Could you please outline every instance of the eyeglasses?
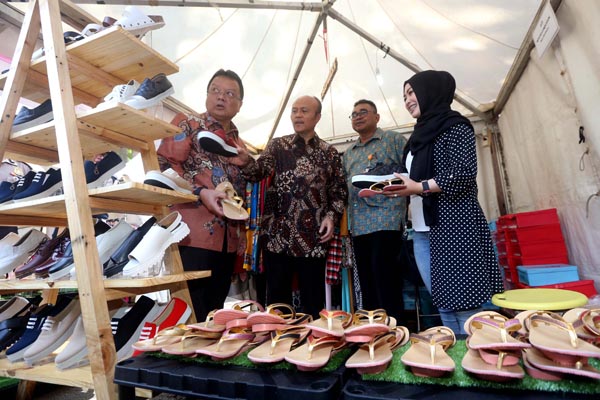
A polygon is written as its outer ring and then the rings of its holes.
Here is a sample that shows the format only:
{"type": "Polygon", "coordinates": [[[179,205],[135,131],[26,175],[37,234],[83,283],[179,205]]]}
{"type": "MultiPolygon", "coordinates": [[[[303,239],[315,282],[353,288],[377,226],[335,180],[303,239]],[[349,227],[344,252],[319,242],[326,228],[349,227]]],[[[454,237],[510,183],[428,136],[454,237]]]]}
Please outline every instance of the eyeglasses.
{"type": "Polygon", "coordinates": [[[229,99],[236,99],[241,100],[241,98],[237,95],[235,91],[231,90],[222,90],[217,87],[212,86],[214,87],[209,88],[208,92],[207,93],[211,95],[219,96],[219,95],[223,94],[229,99]]]}
{"type": "Polygon", "coordinates": [[[393,185],[398,185],[403,186],[405,185],[404,181],[400,178],[394,178],[382,181],[372,184],[369,188],[370,190],[377,191],[385,191],[386,188],[393,185]]]}
{"type": "Polygon", "coordinates": [[[364,109],[357,112],[352,112],[350,116],[349,115],[349,119],[355,119],[359,117],[362,117],[366,115],[371,111],[364,109]]]}

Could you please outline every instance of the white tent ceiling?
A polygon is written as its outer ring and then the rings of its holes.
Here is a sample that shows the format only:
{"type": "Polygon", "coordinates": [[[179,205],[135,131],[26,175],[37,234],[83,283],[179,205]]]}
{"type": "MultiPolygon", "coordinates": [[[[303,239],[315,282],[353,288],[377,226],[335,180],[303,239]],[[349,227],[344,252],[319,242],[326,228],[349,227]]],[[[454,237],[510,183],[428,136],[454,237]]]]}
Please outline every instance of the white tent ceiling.
{"type": "MultiPolygon", "coordinates": [[[[304,94],[320,96],[334,58],[338,61],[338,71],[324,100],[323,117],[317,129],[321,137],[342,139],[353,133],[348,118],[353,102],[361,98],[372,99],[379,107],[382,127],[398,127],[414,122],[403,107],[402,83],[414,73],[391,55],[397,54],[421,69],[442,69],[451,72],[456,78],[460,96],[476,108],[487,110],[496,98],[542,0],[337,0],[332,3],[332,15],[326,19],[329,51],[329,64],[326,59],[322,24],[319,28],[289,100],[304,94]],[[337,14],[382,44],[375,46],[334,18],[337,14]]],[[[320,1],[177,1],[103,1],[103,6],[90,1],[73,1],[100,20],[107,16],[119,18],[126,4],[139,4],[144,13],[164,16],[166,26],[149,34],[144,40],[159,52],[179,66],[180,72],[170,77],[176,91],[174,97],[194,110],[203,111],[206,85],[211,75],[219,68],[232,69],[242,76],[246,93],[243,107],[235,120],[245,140],[259,147],[264,146],[276,124],[278,114],[315,26],[321,5],[320,1]],[[233,8],[231,3],[237,4],[246,8],[233,8]],[[145,6],[141,4],[159,4],[155,6],[145,6]]],[[[293,132],[288,116],[289,103],[274,133],[279,136],[293,132]]],[[[457,109],[470,113],[458,104],[457,109]]]]}

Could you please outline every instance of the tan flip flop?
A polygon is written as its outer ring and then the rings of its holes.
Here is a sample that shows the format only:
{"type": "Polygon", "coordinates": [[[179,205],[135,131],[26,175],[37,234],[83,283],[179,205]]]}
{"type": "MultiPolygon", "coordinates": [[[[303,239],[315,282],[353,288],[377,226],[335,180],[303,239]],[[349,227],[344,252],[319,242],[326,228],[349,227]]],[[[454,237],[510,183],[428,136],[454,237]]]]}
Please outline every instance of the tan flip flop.
{"type": "Polygon", "coordinates": [[[245,220],[249,218],[249,215],[247,211],[243,206],[243,200],[237,193],[230,182],[224,181],[215,187],[215,190],[222,192],[226,194],[227,198],[221,200],[221,204],[223,209],[223,212],[227,218],[234,220],[245,220]]]}
{"type": "Polygon", "coordinates": [[[304,327],[298,327],[280,331],[273,331],[269,334],[271,340],[267,340],[248,353],[248,358],[255,363],[274,363],[283,361],[293,347],[304,340],[310,331],[304,327]]]}
{"type": "Polygon", "coordinates": [[[218,332],[187,332],[179,342],[167,345],[162,347],[161,351],[168,354],[181,355],[189,355],[196,354],[197,350],[213,344],[219,339],[220,333],[218,332]]]}
{"type": "Polygon", "coordinates": [[[287,322],[296,319],[296,314],[294,308],[290,305],[283,303],[274,303],[266,307],[265,311],[254,312],[247,317],[248,326],[252,326],[256,324],[286,324],[287,322]]]}
{"type": "Polygon", "coordinates": [[[523,327],[518,319],[510,319],[498,313],[483,312],[470,317],[465,324],[467,328],[466,331],[470,334],[469,339],[469,348],[476,350],[481,349],[506,350],[528,348],[532,345],[514,338],[511,334],[520,330],[523,327]]]}
{"type": "Polygon", "coordinates": [[[180,342],[184,335],[190,330],[183,324],[166,328],[160,331],[152,338],[135,342],[131,347],[138,351],[145,352],[160,351],[164,346],[180,342]]]}
{"type": "Polygon", "coordinates": [[[481,379],[497,382],[502,382],[514,379],[522,379],[525,374],[523,368],[519,365],[495,365],[485,362],[480,356],[478,351],[469,349],[463,358],[461,364],[464,370],[476,376],[481,379]]]}
{"type": "Polygon", "coordinates": [[[410,334],[411,347],[402,355],[401,360],[404,364],[410,368],[414,375],[424,377],[438,377],[455,370],[455,363],[445,350],[452,346],[457,342],[453,331],[447,327],[441,326],[430,328],[423,332],[410,334]]]}
{"type": "Polygon", "coordinates": [[[255,335],[245,328],[232,328],[234,329],[229,329],[224,332],[218,342],[198,349],[196,353],[209,356],[216,360],[221,360],[231,358],[239,354],[251,341],[255,339],[255,335]]]}
{"type": "Polygon", "coordinates": [[[588,357],[583,357],[569,365],[563,364],[549,358],[540,350],[533,348],[526,351],[526,356],[525,356],[528,363],[529,363],[538,369],[554,374],[566,374],[582,376],[595,379],[600,379],[600,371],[594,368],[588,364],[588,357]]]}
{"type": "Polygon", "coordinates": [[[383,333],[389,332],[391,328],[395,327],[396,320],[388,316],[384,309],[369,310],[371,311],[360,309],[353,314],[352,324],[345,330],[345,339],[347,342],[360,343],[368,343],[374,337],[383,333]]]}
{"type": "Polygon", "coordinates": [[[256,301],[248,300],[237,302],[233,305],[231,309],[228,308],[216,310],[213,317],[214,324],[226,326],[228,322],[237,319],[246,319],[250,313],[260,311],[264,311],[264,307],[256,301]]]}
{"type": "Polygon", "coordinates": [[[345,342],[342,338],[334,336],[326,336],[316,337],[310,334],[305,343],[285,355],[285,360],[291,364],[295,364],[298,369],[302,371],[314,371],[319,369],[326,365],[334,353],[344,347],[345,342]]]}
{"type": "Polygon", "coordinates": [[[559,315],[555,313],[547,313],[543,314],[534,314],[529,317],[529,342],[535,347],[549,355],[555,355],[554,360],[557,360],[556,356],[562,356],[561,362],[570,362],[569,358],[586,357],[600,358],[600,348],[597,347],[579,338],[575,329],[572,324],[566,321],[559,315]]]}
{"type": "Polygon", "coordinates": [[[219,325],[214,322],[214,315],[217,310],[213,310],[207,314],[205,321],[200,323],[188,324],[187,327],[191,329],[207,332],[222,332],[226,329],[225,325],[219,325]]]}
{"type": "Polygon", "coordinates": [[[375,374],[386,370],[393,357],[393,351],[408,342],[409,332],[406,327],[401,326],[394,328],[388,332],[380,334],[372,339],[369,343],[363,344],[358,349],[346,362],[345,366],[348,368],[356,368],[359,374],[375,374]]]}
{"type": "Polygon", "coordinates": [[[523,364],[527,374],[534,378],[539,380],[550,381],[559,381],[563,379],[563,374],[559,372],[553,371],[544,370],[537,367],[529,362],[530,355],[532,352],[539,353],[539,356],[543,357],[543,354],[533,348],[531,349],[526,349],[522,350],[523,354],[523,364]]]}
{"type": "Polygon", "coordinates": [[[320,318],[308,324],[307,327],[320,334],[340,337],[344,336],[344,330],[352,321],[352,314],[341,310],[329,310],[323,309],[319,314],[320,318]]]}

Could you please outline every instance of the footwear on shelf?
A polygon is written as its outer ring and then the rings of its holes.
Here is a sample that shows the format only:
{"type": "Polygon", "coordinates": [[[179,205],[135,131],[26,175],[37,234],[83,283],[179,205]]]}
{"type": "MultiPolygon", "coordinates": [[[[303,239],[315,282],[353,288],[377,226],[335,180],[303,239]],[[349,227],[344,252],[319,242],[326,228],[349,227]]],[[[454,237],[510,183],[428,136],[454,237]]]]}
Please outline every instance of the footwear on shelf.
{"type": "Polygon", "coordinates": [[[0,240],[0,260],[4,258],[12,255],[12,246],[20,240],[20,236],[16,233],[10,232],[0,240]]]}
{"type": "Polygon", "coordinates": [[[125,102],[125,104],[136,109],[143,109],[158,105],[161,101],[174,93],[174,89],[171,82],[168,79],[164,73],[160,73],[151,78],[146,78],[131,98],[125,102]]]}
{"type": "MultiPolygon", "coordinates": [[[[71,31],[65,31],[63,35],[65,45],[69,45],[85,38],[83,34],[77,32],[71,31]]],[[[31,60],[34,61],[44,56],[45,54],[45,49],[42,47],[33,52],[31,60]]]]}
{"type": "Polygon", "coordinates": [[[129,255],[129,261],[123,269],[123,275],[128,276],[146,276],[153,272],[154,267],[161,264],[163,258],[166,250],[171,244],[177,243],[187,236],[190,230],[187,224],[183,222],[180,212],[172,212],[152,226],[148,232],[142,239],[138,245],[133,249],[129,255]]]}
{"type": "Polygon", "coordinates": [[[163,17],[159,15],[145,15],[138,7],[132,6],[127,6],[123,12],[121,18],[114,22],[114,25],[117,25],[128,31],[137,37],[141,37],[151,30],[155,30],[163,27],[165,24],[163,17]]]}
{"type": "Polygon", "coordinates": [[[50,259],[53,254],[55,249],[66,236],[68,236],[68,229],[65,229],[61,234],[53,238],[44,239],[40,244],[33,255],[22,265],[14,269],[16,279],[22,279],[34,273],[36,269],[50,259]]]}
{"type": "Polygon", "coordinates": [[[84,169],[86,177],[86,181],[88,189],[92,189],[102,187],[105,181],[109,179],[116,172],[125,167],[126,163],[116,152],[113,151],[105,153],[102,159],[96,163],[87,159],[84,163],[84,169]]]}
{"type": "Polygon", "coordinates": [[[0,204],[12,200],[15,193],[17,186],[18,182],[19,181],[15,182],[4,181],[0,183],[0,204]]]}
{"type": "Polygon", "coordinates": [[[83,324],[83,319],[81,314],[77,319],[73,332],[69,339],[68,343],[63,350],[58,353],[54,360],[56,367],[60,370],[64,370],[89,364],[89,360],[87,357],[88,351],[85,332],[83,324]]]}
{"type": "Polygon", "coordinates": [[[124,103],[132,97],[136,92],[140,85],[140,83],[132,79],[127,84],[116,85],[108,95],[104,97],[104,103],[124,103]]]}
{"type": "Polygon", "coordinates": [[[43,324],[41,333],[32,345],[27,349],[23,355],[25,363],[29,365],[34,365],[56,350],[72,335],[78,318],[81,314],[80,303],[78,298],[71,301],[61,312],[54,316],[49,316],[43,324]]]}
{"type": "Polygon", "coordinates": [[[63,184],[62,179],[61,170],[59,169],[50,168],[45,172],[37,172],[28,188],[21,192],[13,196],[13,202],[15,203],[37,199],[51,196],[58,193],[62,193],[63,184]]]}
{"type": "Polygon", "coordinates": [[[55,305],[49,304],[45,304],[39,307],[33,312],[29,318],[25,332],[17,342],[6,351],[6,355],[10,362],[22,361],[25,351],[35,342],[41,333],[43,324],[48,317],[53,317],[59,314],[74,298],[70,295],[59,295],[55,305]]]}
{"type": "Polygon", "coordinates": [[[19,296],[14,296],[8,301],[0,307],[0,322],[8,319],[18,315],[30,308],[31,306],[30,302],[26,298],[19,296]]]}
{"type": "Polygon", "coordinates": [[[10,252],[8,252],[8,256],[0,259],[0,275],[8,273],[26,261],[35,251],[43,241],[48,239],[47,235],[36,229],[31,229],[16,242],[12,247],[10,252]]]}
{"type": "Polygon", "coordinates": [[[49,99],[32,109],[23,106],[14,118],[13,123],[12,132],[16,132],[36,126],[53,120],[53,115],[51,99],[49,99]]]}
{"type": "Polygon", "coordinates": [[[146,322],[151,321],[157,317],[161,312],[163,307],[147,296],[141,296],[132,307],[118,322],[116,332],[114,335],[115,346],[117,354],[117,360],[121,360],[130,357],[133,353],[132,344],[136,342],[146,322]]]}
{"type": "Polygon", "coordinates": [[[131,233],[113,253],[108,260],[104,263],[103,270],[104,276],[109,277],[121,273],[124,267],[129,261],[129,253],[137,246],[144,236],[156,222],[156,217],[151,217],[143,224],[131,233]]]}
{"type": "Polygon", "coordinates": [[[17,185],[13,194],[13,197],[28,189],[31,184],[37,173],[37,172],[33,171],[29,171],[25,176],[21,178],[17,181],[17,185]]]}
{"type": "Polygon", "coordinates": [[[44,262],[37,267],[34,271],[36,278],[44,278],[48,277],[49,270],[55,265],[58,260],[65,256],[66,249],[70,247],[70,237],[67,231],[64,237],[62,237],[58,244],[54,249],[50,257],[44,262]]]}
{"type": "MultiPolygon", "coordinates": [[[[164,171],[151,170],[146,174],[143,183],[161,188],[173,190],[187,194],[192,194],[192,187],[189,182],[180,176],[177,172],[170,168],[164,171]]],[[[1,191],[1,185],[0,187],[0,193],[1,191]]]]}

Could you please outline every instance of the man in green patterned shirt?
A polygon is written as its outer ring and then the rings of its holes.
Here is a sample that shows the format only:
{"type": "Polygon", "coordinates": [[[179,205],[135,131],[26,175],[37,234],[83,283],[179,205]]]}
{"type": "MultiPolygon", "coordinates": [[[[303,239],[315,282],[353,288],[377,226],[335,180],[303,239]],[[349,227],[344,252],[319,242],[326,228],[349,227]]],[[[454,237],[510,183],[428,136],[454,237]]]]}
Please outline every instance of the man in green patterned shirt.
{"type": "Polygon", "coordinates": [[[401,165],[403,151],[406,141],[400,133],[392,131],[384,131],[377,126],[380,118],[376,106],[371,100],[357,100],[350,116],[353,129],[359,134],[359,138],[346,151],[342,157],[349,191],[348,216],[349,230],[352,237],[364,309],[369,310],[384,308],[390,316],[394,316],[400,324],[403,306],[402,295],[402,273],[398,260],[398,254],[401,246],[403,223],[406,210],[406,199],[387,197],[382,194],[362,198],[358,196],[359,188],[352,186],[352,176],[366,174],[378,166],[401,165]]]}

